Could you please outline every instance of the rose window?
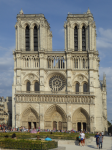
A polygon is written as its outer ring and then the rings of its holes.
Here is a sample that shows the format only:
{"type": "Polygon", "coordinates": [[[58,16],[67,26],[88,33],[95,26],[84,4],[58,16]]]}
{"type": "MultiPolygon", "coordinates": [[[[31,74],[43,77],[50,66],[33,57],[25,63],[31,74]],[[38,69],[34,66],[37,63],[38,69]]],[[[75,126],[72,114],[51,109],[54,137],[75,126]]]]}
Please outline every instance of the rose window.
{"type": "Polygon", "coordinates": [[[66,82],[65,78],[59,75],[54,75],[54,76],[50,78],[49,83],[49,85],[53,92],[54,91],[60,91],[65,87],[66,83],[66,82]]]}

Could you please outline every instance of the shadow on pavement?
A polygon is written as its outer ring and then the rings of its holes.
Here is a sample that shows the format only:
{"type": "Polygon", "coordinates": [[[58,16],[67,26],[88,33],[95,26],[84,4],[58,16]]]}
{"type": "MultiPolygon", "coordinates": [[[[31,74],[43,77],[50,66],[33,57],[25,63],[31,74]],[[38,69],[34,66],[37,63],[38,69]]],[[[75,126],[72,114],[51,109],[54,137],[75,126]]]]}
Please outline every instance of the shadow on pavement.
{"type": "Polygon", "coordinates": [[[97,148],[92,145],[87,145],[88,147],[92,148],[96,149],[94,148],[97,148]]]}

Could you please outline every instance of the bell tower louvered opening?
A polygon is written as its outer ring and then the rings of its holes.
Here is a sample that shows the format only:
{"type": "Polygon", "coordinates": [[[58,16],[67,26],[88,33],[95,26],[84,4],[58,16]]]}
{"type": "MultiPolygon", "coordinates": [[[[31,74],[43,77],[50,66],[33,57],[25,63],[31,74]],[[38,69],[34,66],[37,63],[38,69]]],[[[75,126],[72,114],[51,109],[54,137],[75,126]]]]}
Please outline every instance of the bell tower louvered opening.
{"type": "Polygon", "coordinates": [[[75,51],[78,51],[78,31],[77,26],[75,26],[74,31],[74,47],[75,51]]]}
{"type": "Polygon", "coordinates": [[[26,44],[26,51],[30,51],[30,31],[29,26],[26,26],[25,34],[26,44]]]}
{"type": "Polygon", "coordinates": [[[38,51],[38,30],[36,25],[34,28],[34,51],[38,51]]]}
{"type": "Polygon", "coordinates": [[[82,28],[82,51],[86,51],[86,31],[84,25],[82,28]]]}

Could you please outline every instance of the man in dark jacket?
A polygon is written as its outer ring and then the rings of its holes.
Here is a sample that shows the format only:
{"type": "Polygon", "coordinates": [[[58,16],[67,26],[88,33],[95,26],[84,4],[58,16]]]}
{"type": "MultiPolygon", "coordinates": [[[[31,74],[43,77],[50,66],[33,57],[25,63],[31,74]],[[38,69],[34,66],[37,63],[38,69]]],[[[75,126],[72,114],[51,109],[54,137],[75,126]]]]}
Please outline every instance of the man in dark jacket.
{"type": "Polygon", "coordinates": [[[99,141],[98,140],[99,136],[98,131],[95,136],[96,140],[96,143],[98,149],[99,141]]]}

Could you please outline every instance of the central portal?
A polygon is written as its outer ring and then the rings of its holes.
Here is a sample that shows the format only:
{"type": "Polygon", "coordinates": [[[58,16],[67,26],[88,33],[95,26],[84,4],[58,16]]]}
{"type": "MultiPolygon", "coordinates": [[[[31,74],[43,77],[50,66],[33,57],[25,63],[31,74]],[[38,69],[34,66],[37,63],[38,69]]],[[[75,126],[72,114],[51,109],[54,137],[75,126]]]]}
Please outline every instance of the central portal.
{"type": "Polygon", "coordinates": [[[46,129],[55,130],[53,129],[58,130],[67,130],[66,113],[65,115],[65,113],[61,107],[57,105],[51,105],[53,106],[49,107],[45,114],[45,129],[46,129]]]}

